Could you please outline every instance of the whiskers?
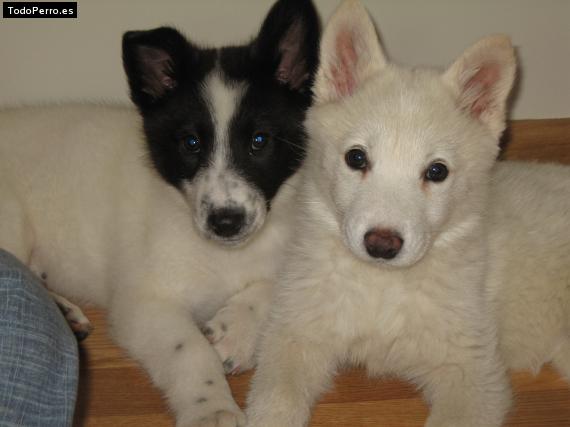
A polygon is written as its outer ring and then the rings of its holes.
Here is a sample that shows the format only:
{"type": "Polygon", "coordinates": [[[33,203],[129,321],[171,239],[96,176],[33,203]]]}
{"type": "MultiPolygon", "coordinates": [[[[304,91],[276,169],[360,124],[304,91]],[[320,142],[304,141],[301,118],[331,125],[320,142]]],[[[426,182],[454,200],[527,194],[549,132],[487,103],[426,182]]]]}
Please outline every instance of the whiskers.
{"type": "MultiPolygon", "coordinates": [[[[299,151],[299,156],[298,160],[302,161],[305,157],[308,149],[309,140],[304,144],[300,144],[297,142],[281,137],[276,136],[275,139],[280,142],[284,143],[291,146],[295,148],[299,151]]],[[[316,144],[311,144],[311,150],[317,149],[317,151],[322,153],[323,148],[316,144]]]]}
{"type": "Polygon", "coordinates": [[[301,154],[303,157],[305,153],[306,152],[306,148],[305,144],[301,144],[299,143],[283,137],[277,136],[273,137],[278,141],[293,147],[297,149],[301,154]]]}

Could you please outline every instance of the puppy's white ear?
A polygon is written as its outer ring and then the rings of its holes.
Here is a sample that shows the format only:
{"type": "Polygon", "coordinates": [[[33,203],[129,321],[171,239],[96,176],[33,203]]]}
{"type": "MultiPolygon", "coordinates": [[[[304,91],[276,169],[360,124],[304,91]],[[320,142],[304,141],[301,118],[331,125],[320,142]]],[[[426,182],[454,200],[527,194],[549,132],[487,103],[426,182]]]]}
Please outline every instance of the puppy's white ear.
{"type": "Polygon", "coordinates": [[[443,76],[444,80],[458,92],[459,106],[468,113],[479,120],[490,129],[494,136],[498,138],[505,127],[507,100],[514,81],[516,69],[516,60],[514,50],[509,38],[504,35],[495,35],[483,39],[467,49],[457,61],[449,67],[443,76]]]}
{"type": "Polygon", "coordinates": [[[320,49],[320,63],[314,86],[315,100],[317,104],[333,101],[351,95],[361,83],[384,67],[386,62],[376,31],[369,15],[359,0],[345,0],[337,9],[326,26],[323,36],[320,49]]]}

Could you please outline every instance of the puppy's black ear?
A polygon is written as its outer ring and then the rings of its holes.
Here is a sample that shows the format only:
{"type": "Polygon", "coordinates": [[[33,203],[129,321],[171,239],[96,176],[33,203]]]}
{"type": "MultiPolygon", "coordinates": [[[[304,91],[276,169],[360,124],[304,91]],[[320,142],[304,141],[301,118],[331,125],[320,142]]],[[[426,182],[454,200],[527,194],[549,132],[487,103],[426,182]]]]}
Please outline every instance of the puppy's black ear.
{"type": "Polygon", "coordinates": [[[145,31],[131,31],[124,34],[122,43],[123,53],[123,64],[129,82],[131,97],[134,103],[141,108],[152,105],[174,91],[182,84],[182,80],[186,75],[187,63],[191,61],[193,48],[183,35],[173,28],[162,27],[153,30],[145,31]]]}
{"type": "Polygon", "coordinates": [[[276,80],[292,89],[302,91],[310,88],[318,62],[318,47],[320,32],[320,24],[316,10],[311,0],[279,0],[269,12],[262,26],[259,34],[252,44],[252,55],[255,62],[259,64],[264,72],[271,73],[276,80]]]}

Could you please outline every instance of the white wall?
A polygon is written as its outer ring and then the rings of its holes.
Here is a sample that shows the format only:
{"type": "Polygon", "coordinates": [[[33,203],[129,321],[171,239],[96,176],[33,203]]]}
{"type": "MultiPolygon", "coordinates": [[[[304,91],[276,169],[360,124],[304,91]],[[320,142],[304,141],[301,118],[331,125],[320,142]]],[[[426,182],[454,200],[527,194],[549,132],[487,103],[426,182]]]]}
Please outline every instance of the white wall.
{"type": "MultiPolygon", "coordinates": [[[[127,100],[127,91],[120,60],[120,39],[122,32],[131,29],[145,29],[169,23],[182,30],[195,41],[215,45],[246,40],[253,35],[273,0],[79,0],[79,18],[75,20],[0,19],[0,105],[69,99],[127,100]]],[[[481,36],[498,32],[510,34],[518,48],[522,67],[520,90],[514,106],[513,118],[570,117],[570,0],[363,0],[376,22],[389,56],[399,63],[443,66],[453,60],[462,50],[481,36]]],[[[337,4],[337,0],[315,0],[321,15],[325,20],[337,4]]]]}

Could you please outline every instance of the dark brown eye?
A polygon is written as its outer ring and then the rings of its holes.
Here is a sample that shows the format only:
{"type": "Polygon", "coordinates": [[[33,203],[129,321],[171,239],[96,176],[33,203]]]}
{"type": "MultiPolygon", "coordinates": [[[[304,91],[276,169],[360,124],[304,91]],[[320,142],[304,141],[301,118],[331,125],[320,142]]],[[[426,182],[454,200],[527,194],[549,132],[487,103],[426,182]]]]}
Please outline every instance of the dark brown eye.
{"type": "Polygon", "coordinates": [[[424,177],[425,180],[435,182],[440,182],[444,181],[447,177],[449,173],[448,168],[443,163],[435,162],[430,165],[426,170],[424,177]]]}
{"type": "Polygon", "coordinates": [[[194,135],[190,135],[186,137],[181,141],[181,149],[186,153],[192,154],[196,154],[200,152],[201,146],[201,145],[200,141],[198,137],[194,135]]]}
{"type": "Polygon", "coordinates": [[[345,158],[346,164],[352,169],[357,170],[361,170],[366,168],[368,164],[367,156],[365,152],[361,149],[357,148],[354,148],[345,153],[345,158]]]}

